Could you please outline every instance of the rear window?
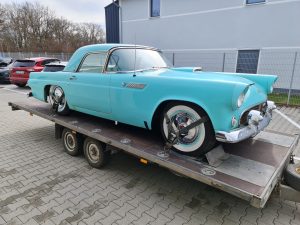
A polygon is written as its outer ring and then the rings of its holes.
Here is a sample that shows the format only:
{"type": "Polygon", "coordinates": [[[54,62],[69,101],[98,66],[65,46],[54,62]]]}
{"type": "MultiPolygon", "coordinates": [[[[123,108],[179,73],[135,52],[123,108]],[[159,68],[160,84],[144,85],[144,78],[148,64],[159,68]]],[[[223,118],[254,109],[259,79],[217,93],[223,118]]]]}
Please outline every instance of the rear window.
{"type": "Polygon", "coordinates": [[[61,65],[46,65],[43,70],[45,72],[54,72],[61,71],[63,70],[65,66],[61,65]]]}
{"type": "Polygon", "coordinates": [[[14,63],[13,67],[33,67],[35,65],[35,61],[31,60],[18,60],[14,63]]]}
{"type": "Polygon", "coordinates": [[[44,60],[41,64],[43,66],[44,66],[49,63],[54,62],[61,62],[57,59],[48,59],[44,60]]]}

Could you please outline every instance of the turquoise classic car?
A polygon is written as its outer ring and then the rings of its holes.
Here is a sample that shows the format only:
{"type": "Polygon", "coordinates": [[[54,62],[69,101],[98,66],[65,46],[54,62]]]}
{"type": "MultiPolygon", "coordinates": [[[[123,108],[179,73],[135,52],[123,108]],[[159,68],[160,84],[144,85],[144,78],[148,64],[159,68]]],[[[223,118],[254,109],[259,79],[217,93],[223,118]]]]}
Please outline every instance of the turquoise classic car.
{"type": "Polygon", "coordinates": [[[275,107],[274,103],[267,100],[267,94],[271,93],[277,76],[271,75],[241,74],[231,73],[203,72],[198,68],[183,67],[179,68],[172,67],[158,49],[150,47],[120,44],[99,44],[81,47],[73,55],[63,71],[54,73],[31,73],[29,83],[34,97],[52,104],[58,114],[67,115],[73,110],[115,121],[147,129],[160,129],[162,136],[173,144],[173,149],[184,154],[198,156],[206,153],[215,146],[216,141],[235,143],[254,136],[268,125],[272,116],[272,111],[275,107]]]}

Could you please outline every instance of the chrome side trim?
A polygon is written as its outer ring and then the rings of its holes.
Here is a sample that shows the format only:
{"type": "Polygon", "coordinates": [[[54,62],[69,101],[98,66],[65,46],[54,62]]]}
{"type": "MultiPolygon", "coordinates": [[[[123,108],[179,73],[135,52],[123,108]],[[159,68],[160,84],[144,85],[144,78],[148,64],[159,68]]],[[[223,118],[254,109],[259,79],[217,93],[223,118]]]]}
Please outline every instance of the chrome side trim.
{"type": "Polygon", "coordinates": [[[122,86],[127,88],[138,89],[144,89],[146,85],[147,84],[137,83],[124,83],[126,82],[122,83],[122,86]]]}

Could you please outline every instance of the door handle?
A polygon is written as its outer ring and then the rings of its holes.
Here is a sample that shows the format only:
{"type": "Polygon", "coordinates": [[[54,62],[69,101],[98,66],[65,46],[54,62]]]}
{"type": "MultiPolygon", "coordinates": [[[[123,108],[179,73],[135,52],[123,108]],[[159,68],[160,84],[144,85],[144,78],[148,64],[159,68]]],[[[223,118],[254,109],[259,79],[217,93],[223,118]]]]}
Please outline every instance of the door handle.
{"type": "Polygon", "coordinates": [[[69,80],[77,80],[77,77],[73,75],[73,76],[70,77],[69,80]]]}

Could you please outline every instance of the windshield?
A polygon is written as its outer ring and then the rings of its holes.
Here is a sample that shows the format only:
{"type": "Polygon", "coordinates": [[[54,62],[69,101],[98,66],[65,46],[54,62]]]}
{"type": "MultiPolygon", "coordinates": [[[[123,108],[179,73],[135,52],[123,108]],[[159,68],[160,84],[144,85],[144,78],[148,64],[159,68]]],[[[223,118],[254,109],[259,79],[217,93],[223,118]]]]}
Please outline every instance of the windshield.
{"type": "Polygon", "coordinates": [[[119,72],[140,71],[145,70],[154,69],[167,68],[172,66],[168,61],[163,55],[162,53],[154,50],[146,49],[118,49],[111,54],[107,68],[107,71],[114,72],[119,72]]]}

